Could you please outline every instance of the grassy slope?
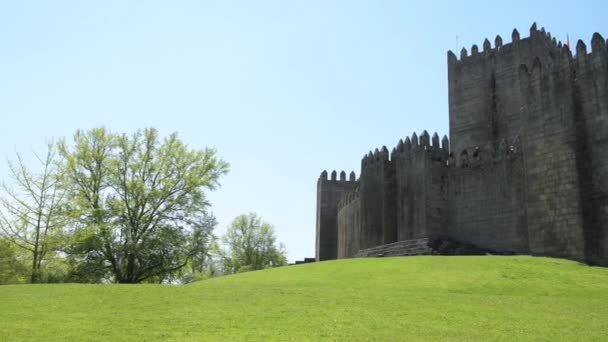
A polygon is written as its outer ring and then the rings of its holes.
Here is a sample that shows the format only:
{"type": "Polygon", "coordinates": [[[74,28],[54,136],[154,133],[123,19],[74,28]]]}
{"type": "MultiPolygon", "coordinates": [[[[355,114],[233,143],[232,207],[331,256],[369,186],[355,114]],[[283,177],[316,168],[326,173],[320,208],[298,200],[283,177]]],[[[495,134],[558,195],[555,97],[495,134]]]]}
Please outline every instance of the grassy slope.
{"type": "Polygon", "coordinates": [[[402,258],[356,259],[294,266],[218,278],[184,286],[136,285],[28,285],[0,287],[0,340],[229,340],[249,339],[269,340],[410,340],[547,340],[608,340],[608,269],[588,267],[566,260],[528,257],[408,257],[402,258]]]}

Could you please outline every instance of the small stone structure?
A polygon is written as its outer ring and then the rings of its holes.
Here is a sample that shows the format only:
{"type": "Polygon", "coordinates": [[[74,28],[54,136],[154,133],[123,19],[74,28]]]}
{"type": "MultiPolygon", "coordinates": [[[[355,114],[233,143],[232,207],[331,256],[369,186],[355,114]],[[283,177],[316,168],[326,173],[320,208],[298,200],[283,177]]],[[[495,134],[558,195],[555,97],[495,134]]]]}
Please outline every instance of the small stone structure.
{"type": "Polygon", "coordinates": [[[497,35],[493,48],[486,38],[482,51],[474,44],[470,54],[463,48],[458,59],[450,50],[447,55],[448,70],[450,139],[425,132],[401,139],[391,153],[385,146],[367,154],[361,160],[361,173],[358,180],[352,172],[347,180],[345,172],[322,173],[317,184],[316,260],[325,260],[352,257],[381,246],[416,239],[446,239],[502,253],[526,254],[563,257],[600,265],[608,265],[608,53],[606,40],[598,33],[593,34],[590,52],[582,41],[577,42],[575,56],[570,49],[534,24],[528,38],[521,38],[517,30],[513,31],[511,42],[504,45],[501,37],[497,35]]]}

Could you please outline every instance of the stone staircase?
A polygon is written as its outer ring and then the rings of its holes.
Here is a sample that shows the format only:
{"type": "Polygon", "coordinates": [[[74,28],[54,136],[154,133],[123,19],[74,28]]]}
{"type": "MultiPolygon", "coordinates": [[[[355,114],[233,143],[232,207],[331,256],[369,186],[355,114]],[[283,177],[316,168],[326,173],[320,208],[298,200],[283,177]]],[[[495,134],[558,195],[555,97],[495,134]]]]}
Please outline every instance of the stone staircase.
{"type": "Polygon", "coordinates": [[[394,256],[405,256],[426,255],[437,254],[428,246],[429,240],[428,238],[422,238],[420,239],[406,240],[361,250],[354,257],[376,257],[387,256],[385,257],[394,256]]]}

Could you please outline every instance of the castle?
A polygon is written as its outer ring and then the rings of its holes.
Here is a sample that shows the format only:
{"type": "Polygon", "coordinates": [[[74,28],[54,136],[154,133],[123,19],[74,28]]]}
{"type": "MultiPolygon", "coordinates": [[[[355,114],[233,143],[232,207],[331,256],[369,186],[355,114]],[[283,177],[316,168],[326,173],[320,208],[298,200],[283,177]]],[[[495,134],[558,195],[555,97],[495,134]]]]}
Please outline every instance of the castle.
{"type": "Polygon", "coordinates": [[[324,170],[317,182],[316,257],[317,261],[352,257],[362,250],[397,242],[424,238],[456,241],[503,253],[527,254],[567,258],[608,267],[608,44],[598,32],[593,35],[590,49],[579,39],[574,57],[570,49],[533,24],[528,38],[521,38],[517,30],[513,30],[511,43],[504,44],[498,35],[493,46],[486,38],[482,51],[474,44],[469,55],[463,47],[459,59],[452,51],[447,52],[449,95],[449,138],[423,132],[401,140],[391,152],[385,147],[366,154],[362,159],[360,175],[332,172],[330,178],[324,170]]]}

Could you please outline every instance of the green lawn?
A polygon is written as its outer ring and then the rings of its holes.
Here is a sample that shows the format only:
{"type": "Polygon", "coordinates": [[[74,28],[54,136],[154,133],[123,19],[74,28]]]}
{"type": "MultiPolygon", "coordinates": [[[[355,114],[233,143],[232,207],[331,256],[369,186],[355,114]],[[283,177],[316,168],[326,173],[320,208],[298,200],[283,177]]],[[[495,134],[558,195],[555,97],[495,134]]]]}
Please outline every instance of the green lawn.
{"type": "Polygon", "coordinates": [[[403,340],[505,341],[522,340],[545,341],[608,341],[608,269],[591,267],[560,259],[521,257],[413,257],[356,259],[292,266],[213,279],[184,286],[150,285],[21,285],[0,287],[0,340],[27,340],[40,341],[63,340],[145,341],[154,340],[265,340],[293,341],[312,340],[394,341],[403,340]]]}

